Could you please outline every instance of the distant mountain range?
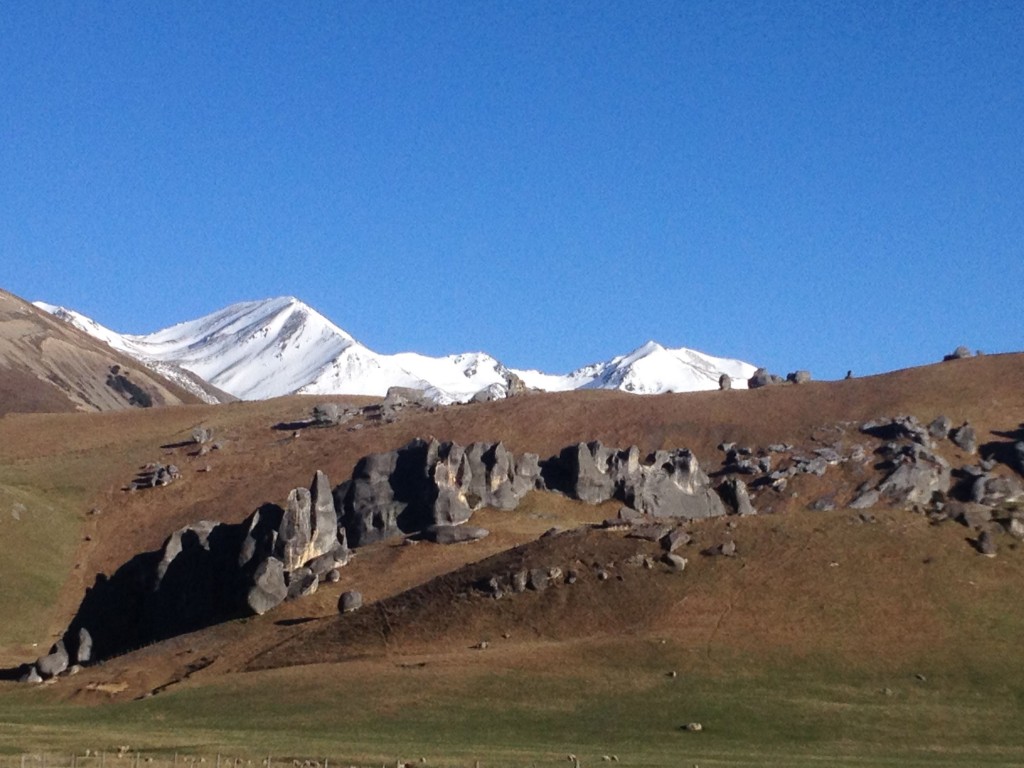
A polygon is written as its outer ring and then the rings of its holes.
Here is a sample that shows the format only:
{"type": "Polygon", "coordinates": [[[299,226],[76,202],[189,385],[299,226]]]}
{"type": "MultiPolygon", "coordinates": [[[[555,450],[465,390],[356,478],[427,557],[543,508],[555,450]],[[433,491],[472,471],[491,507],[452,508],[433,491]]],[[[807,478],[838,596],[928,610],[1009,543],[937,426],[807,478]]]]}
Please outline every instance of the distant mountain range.
{"type": "Polygon", "coordinates": [[[737,388],[743,388],[756,367],[743,361],[712,357],[686,348],[668,349],[652,341],[629,353],[561,375],[510,369],[485,352],[472,352],[436,358],[414,353],[384,355],[367,348],[315,310],[292,296],[235,304],[201,318],[146,335],[128,335],[115,332],[72,310],[36,301],[35,305],[141,362],[204,399],[212,400],[216,397],[195,382],[191,374],[239,399],[256,400],[291,394],[341,394],[384,395],[391,386],[416,387],[439,403],[465,402],[484,389],[497,398],[504,397],[514,373],[529,387],[552,392],[576,389],[615,389],[641,394],[717,389],[721,373],[729,374],[737,388]]]}

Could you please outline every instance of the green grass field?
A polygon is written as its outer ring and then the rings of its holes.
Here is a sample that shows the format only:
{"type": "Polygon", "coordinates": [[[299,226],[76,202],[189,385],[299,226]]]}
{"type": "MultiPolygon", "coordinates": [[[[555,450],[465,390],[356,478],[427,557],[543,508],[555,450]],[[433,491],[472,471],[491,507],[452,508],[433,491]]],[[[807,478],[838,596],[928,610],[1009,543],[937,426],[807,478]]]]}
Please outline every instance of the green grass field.
{"type": "Polygon", "coordinates": [[[204,685],[185,685],[144,700],[99,706],[57,701],[52,688],[8,689],[0,697],[0,750],[9,754],[25,751],[113,750],[122,743],[147,752],[290,758],[329,757],[334,764],[378,765],[426,758],[429,765],[527,766],[564,764],[571,753],[588,766],[614,755],[623,766],[782,766],[1010,766],[1024,764],[1024,732],[1019,727],[1024,681],[1020,671],[984,658],[975,668],[928,667],[927,662],[881,673],[828,658],[760,660],[687,659],[686,652],[668,643],[639,638],[585,644],[571,652],[586,655],[587,666],[565,664],[564,648],[521,669],[471,660],[465,668],[449,657],[403,667],[400,658],[246,674],[204,685]],[[695,720],[705,726],[701,733],[688,733],[680,727],[695,720]]]}

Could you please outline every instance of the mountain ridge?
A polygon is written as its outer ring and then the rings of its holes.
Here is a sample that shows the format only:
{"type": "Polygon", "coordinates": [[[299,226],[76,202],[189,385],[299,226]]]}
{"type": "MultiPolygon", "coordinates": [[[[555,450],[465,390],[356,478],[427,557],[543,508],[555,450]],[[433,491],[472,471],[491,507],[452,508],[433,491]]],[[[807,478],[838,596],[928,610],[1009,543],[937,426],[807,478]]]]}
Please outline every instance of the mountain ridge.
{"type": "Polygon", "coordinates": [[[717,389],[720,375],[726,374],[742,389],[756,367],[743,361],[711,356],[687,348],[669,349],[652,340],[628,353],[562,374],[551,374],[529,369],[511,369],[486,352],[466,352],[436,358],[409,351],[388,356],[371,350],[313,308],[292,295],[268,299],[235,303],[205,316],[144,335],[120,334],[73,310],[38,301],[34,304],[186,386],[174,369],[190,372],[217,388],[243,400],[258,400],[290,394],[353,394],[383,396],[392,385],[420,389],[438,403],[466,402],[485,389],[493,397],[505,397],[515,376],[531,388],[549,391],[583,389],[614,389],[641,394],[717,389]]]}

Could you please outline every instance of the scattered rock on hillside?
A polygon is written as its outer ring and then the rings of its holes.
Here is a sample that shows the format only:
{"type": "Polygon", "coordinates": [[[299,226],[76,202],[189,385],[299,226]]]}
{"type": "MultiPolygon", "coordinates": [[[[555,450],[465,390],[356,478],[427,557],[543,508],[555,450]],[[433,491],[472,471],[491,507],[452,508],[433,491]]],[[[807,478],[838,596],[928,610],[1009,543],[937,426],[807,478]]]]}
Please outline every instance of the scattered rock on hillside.
{"type": "Polygon", "coordinates": [[[928,429],[922,426],[915,416],[900,416],[890,419],[869,421],[860,426],[860,431],[884,440],[909,440],[927,447],[931,445],[931,436],[928,429]]]}
{"type": "Polygon", "coordinates": [[[490,533],[486,528],[471,526],[463,524],[458,526],[448,525],[438,525],[430,526],[422,532],[422,536],[425,540],[444,545],[476,541],[484,538],[490,533]]]}
{"type": "Polygon", "coordinates": [[[975,429],[966,421],[963,425],[953,430],[950,434],[953,443],[966,452],[972,454],[977,453],[977,437],[975,429]]]}
{"type": "Polygon", "coordinates": [[[742,516],[755,515],[756,511],[751,503],[746,483],[738,478],[728,478],[719,486],[718,491],[723,500],[733,514],[742,516]]]}
{"type": "Polygon", "coordinates": [[[692,539],[689,533],[679,528],[676,528],[668,533],[666,536],[661,539],[661,543],[664,549],[670,553],[674,552],[681,547],[691,543],[692,539]]]}
{"type": "Polygon", "coordinates": [[[931,422],[928,427],[928,431],[930,436],[935,439],[942,439],[948,436],[952,427],[951,419],[941,414],[931,422]]]}
{"type": "Polygon", "coordinates": [[[720,375],[718,385],[719,383],[719,390],[723,391],[732,390],[732,381],[731,377],[727,374],[724,373],[720,375]]]}
{"type": "Polygon", "coordinates": [[[708,556],[714,556],[735,557],[737,554],[737,548],[735,542],[730,539],[722,543],[703,550],[701,554],[708,556]]]}
{"type": "Polygon", "coordinates": [[[252,584],[246,595],[246,603],[249,609],[256,615],[262,615],[274,608],[286,599],[288,595],[288,587],[286,583],[283,563],[278,559],[270,557],[258,564],[252,578],[252,584]]]}
{"type": "Polygon", "coordinates": [[[811,381],[811,375],[809,371],[803,370],[796,370],[798,371],[788,373],[786,379],[788,382],[796,384],[803,384],[811,381]]]}
{"type": "Polygon", "coordinates": [[[475,443],[465,448],[450,442],[415,440],[398,450],[366,456],[356,465],[351,480],[334,489],[334,498],[352,546],[361,546],[404,533],[415,533],[434,525],[456,525],[466,522],[473,511],[485,505],[507,510],[515,508],[520,498],[540,484],[540,462],[535,454],[525,454],[517,460],[502,444],[475,443]]]}
{"type": "Polygon", "coordinates": [[[942,457],[911,445],[889,452],[889,464],[894,467],[878,487],[878,491],[888,500],[893,503],[910,504],[928,504],[932,499],[934,494],[947,494],[951,483],[951,473],[949,465],[942,457]]]}
{"type": "Polygon", "coordinates": [[[971,489],[971,501],[987,506],[994,506],[1004,503],[1014,503],[1024,499],[1024,488],[1016,479],[985,474],[975,480],[971,489]]]}
{"type": "Polygon", "coordinates": [[[748,380],[748,389],[755,389],[784,383],[783,379],[777,375],[770,373],[764,368],[758,368],[748,380]]]}
{"type": "Polygon", "coordinates": [[[672,570],[680,572],[684,571],[688,562],[685,557],[669,552],[668,552],[663,555],[663,560],[672,570]]]}
{"type": "Polygon", "coordinates": [[[944,355],[943,362],[949,361],[971,357],[971,350],[967,347],[962,345],[958,346],[951,354],[944,355]]]}
{"type": "Polygon", "coordinates": [[[725,506],[711,487],[710,480],[700,467],[696,458],[689,450],[657,451],[641,462],[639,449],[634,446],[626,450],[609,449],[596,441],[587,444],[581,443],[563,450],[557,460],[547,462],[548,471],[556,470],[566,491],[576,498],[593,503],[618,499],[643,514],[655,517],[675,517],[692,519],[725,515],[725,506]]]}
{"type": "Polygon", "coordinates": [[[349,613],[357,610],[363,606],[363,598],[360,592],[354,590],[350,590],[342,593],[339,599],[338,607],[340,613],[349,613]]]}
{"type": "Polygon", "coordinates": [[[69,658],[64,641],[60,640],[51,648],[48,654],[39,658],[35,665],[39,675],[44,679],[54,677],[63,672],[69,667],[69,658]]]}
{"type": "Polygon", "coordinates": [[[997,549],[994,538],[988,530],[983,530],[975,541],[975,547],[979,553],[988,557],[995,557],[997,553],[997,549]]]}
{"type": "Polygon", "coordinates": [[[85,627],[79,629],[77,637],[78,641],[74,657],[76,664],[86,664],[90,662],[92,657],[92,649],[93,643],[91,635],[85,627]]]}
{"type": "Polygon", "coordinates": [[[856,510],[870,509],[879,503],[880,499],[880,494],[878,490],[874,489],[867,489],[862,491],[848,504],[848,508],[856,510]]]}

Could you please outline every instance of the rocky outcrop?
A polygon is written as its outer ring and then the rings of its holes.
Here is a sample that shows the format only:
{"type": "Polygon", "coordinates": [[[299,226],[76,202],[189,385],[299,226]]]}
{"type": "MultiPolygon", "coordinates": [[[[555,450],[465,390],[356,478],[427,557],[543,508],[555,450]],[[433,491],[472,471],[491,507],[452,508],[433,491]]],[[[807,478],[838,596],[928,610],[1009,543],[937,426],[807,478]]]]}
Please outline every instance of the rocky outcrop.
{"type": "Polygon", "coordinates": [[[610,449],[596,442],[581,443],[563,450],[558,457],[547,462],[545,469],[558,488],[573,497],[593,504],[616,499],[642,514],[657,517],[676,517],[692,519],[725,515],[725,508],[693,454],[689,450],[657,451],[641,461],[639,449],[634,446],[626,450],[610,449]]]}
{"type": "Polygon", "coordinates": [[[764,368],[758,368],[752,376],[748,380],[748,389],[755,389],[784,383],[784,381],[780,376],[770,373],[764,368]]]}
{"type": "Polygon", "coordinates": [[[264,504],[239,525],[204,520],[173,532],[159,550],[136,556],[109,577],[100,577],[88,591],[63,639],[63,646],[75,651],[70,655],[79,665],[103,659],[127,649],[188,632],[234,617],[266,613],[288,598],[310,593],[322,577],[349,560],[344,534],[339,530],[329,483],[324,473],[316,472],[311,487],[291,491],[285,510],[275,504],[264,504]]]}
{"type": "Polygon", "coordinates": [[[486,506],[509,510],[515,508],[522,496],[537,487],[540,477],[539,459],[535,454],[525,454],[518,459],[500,443],[475,443],[466,448],[450,442],[415,440],[397,450],[365,457],[357,464],[350,481],[334,489],[334,498],[350,542],[355,546],[361,546],[393,536],[418,532],[435,525],[456,525],[466,522],[474,510],[486,506]]]}

